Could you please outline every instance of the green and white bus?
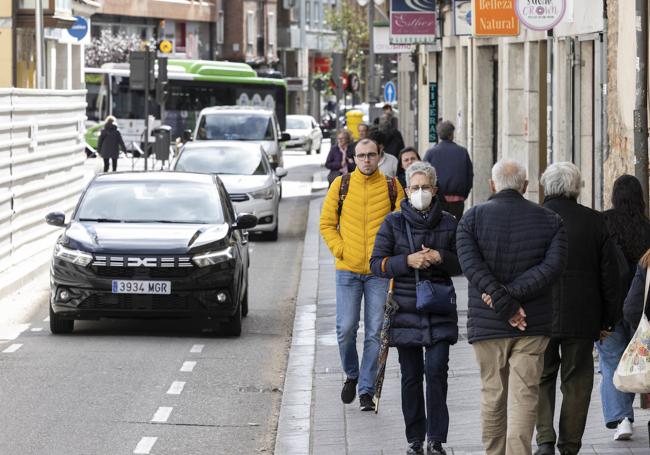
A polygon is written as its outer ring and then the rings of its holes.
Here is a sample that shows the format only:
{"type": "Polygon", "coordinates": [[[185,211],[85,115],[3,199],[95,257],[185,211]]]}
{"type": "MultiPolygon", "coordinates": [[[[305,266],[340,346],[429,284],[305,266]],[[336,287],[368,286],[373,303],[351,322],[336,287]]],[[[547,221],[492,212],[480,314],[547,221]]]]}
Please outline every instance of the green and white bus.
{"type": "MultiPolygon", "coordinates": [[[[156,118],[152,127],[162,124],[172,126],[172,139],[180,136],[184,130],[194,128],[199,113],[204,107],[243,105],[261,106],[274,109],[283,132],[286,127],[287,85],[283,79],[257,77],[257,73],[247,64],[231,62],[169,59],[168,64],[168,95],[165,103],[159,110],[151,95],[149,113],[156,118]]],[[[85,79],[87,91],[87,117],[91,125],[87,130],[86,142],[95,149],[101,125],[107,115],[115,116],[126,145],[130,149],[132,143],[141,144],[144,139],[144,91],[129,89],[129,78],[130,72],[128,63],[116,64],[106,64],[99,68],[85,68],[85,79]]]]}

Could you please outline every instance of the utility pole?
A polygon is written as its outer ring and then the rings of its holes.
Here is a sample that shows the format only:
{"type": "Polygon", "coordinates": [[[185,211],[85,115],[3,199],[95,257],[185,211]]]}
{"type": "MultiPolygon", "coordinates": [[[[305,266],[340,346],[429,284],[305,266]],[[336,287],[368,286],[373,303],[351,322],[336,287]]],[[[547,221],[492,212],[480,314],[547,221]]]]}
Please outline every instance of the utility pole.
{"type": "Polygon", "coordinates": [[[374,41],[374,31],[375,9],[374,1],[371,0],[368,5],[369,48],[368,61],[369,68],[368,69],[368,102],[374,102],[376,93],[375,82],[375,64],[374,41]]]}
{"type": "Polygon", "coordinates": [[[635,173],[641,184],[646,205],[646,215],[648,212],[648,187],[649,183],[648,164],[648,111],[647,106],[648,96],[647,92],[648,76],[648,0],[636,0],[635,4],[636,26],[636,94],[634,114],[634,139],[635,173]]]}
{"type": "Polygon", "coordinates": [[[35,28],[36,50],[36,79],[35,84],[37,89],[45,89],[44,66],[44,53],[43,36],[44,32],[43,19],[43,7],[42,0],[35,0],[35,28]]]}

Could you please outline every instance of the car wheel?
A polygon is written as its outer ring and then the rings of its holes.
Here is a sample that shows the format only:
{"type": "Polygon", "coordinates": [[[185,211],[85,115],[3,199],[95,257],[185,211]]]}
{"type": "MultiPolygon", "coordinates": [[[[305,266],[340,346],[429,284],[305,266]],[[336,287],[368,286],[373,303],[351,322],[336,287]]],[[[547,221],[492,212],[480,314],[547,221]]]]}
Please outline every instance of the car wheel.
{"type": "Polygon", "coordinates": [[[248,314],[249,307],[248,304],[248,292],[247,289],[242,300],[241,304],[242,310],[241,309],[242,317],[246,317],[248,314]]]}
{"type": "Polygon", "coordinates": [[[320,143],[318,149],[316,149],[316,153],[318,154],[322,153],[321,152],[322,145],[320,143]]]}
{"type": "Polygon", "coordinates": [[[276,215],[276,225],[273,231],[267,232],[262,233],[264,239],[270,241],[277,241],[278,239],[279,223],[279,218],[278,220],[276,215]]]}
{"type": "Polygon", "coordinates": [[[238,337],[241,335],[242,325],[242,304],[237,305],[237,309],[234,315],[228,319],[228,320],[225,324],[224,330],[225,334],[229,336],[238,337]]]}
{"type": "Polygon", "coordinates": [[[64,319],[54,313],[50,304],[49,308],[50,330],[52,334],[69,334],[73,332],[74,326],[74,319],[64,319]]]}
{"type": "Polygon", "coordinates": [[[307,155],[311,155],[312,153],[312,149],[313,143],[310,141],[306,146],[305,148],[307,155]]]}

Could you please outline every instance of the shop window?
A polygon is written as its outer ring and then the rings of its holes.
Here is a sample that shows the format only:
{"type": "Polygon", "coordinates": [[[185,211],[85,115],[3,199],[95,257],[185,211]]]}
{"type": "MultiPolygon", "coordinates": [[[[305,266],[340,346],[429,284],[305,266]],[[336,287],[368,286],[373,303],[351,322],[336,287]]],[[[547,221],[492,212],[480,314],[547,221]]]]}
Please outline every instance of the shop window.
{"type": "Polygon", "coordinates": [[[277,25],[275,16],[275,12],[268,12],[268,53],[272,58],[275,54],[275,48],[277,31],[276,30],[277,25]]]}
{"type": "Polygon", "coordinates": [[[175,23],[175,53],[186,53],[186,23],[175,23]]]}
{"type": "Polygon", "coordinates": [[[223,44],[224,42],[224,13],[223,9],[218,11],[217,25],[216,36],[216,40],[217,44],[223,44]]]}

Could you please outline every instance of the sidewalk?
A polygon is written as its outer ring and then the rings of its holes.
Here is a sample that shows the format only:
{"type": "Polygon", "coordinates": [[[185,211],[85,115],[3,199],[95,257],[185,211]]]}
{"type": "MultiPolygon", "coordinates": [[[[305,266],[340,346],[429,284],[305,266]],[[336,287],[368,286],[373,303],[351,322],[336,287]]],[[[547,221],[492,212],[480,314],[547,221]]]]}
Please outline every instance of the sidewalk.
{"type": "MultiPolygon", "coordinates": [[[[293,337],[283,396],[275,451],[275,455],[338,455],[403,454],[406,449],[400,399],[400,372],[395,349],[390,351],[379,414],[360,412],[357,401],[349,405],[343,405],[340,400],[340,391],[344,378],[340,365],[335,329],[334,260],[318,233],[318,220],[322,198],[311,201],[304,253],[301,280],[297,302],[293,337]]],[[[448,403],[451,423],[446,448],[450,455],[476,455],[484,453],[481,442],[480,415],[480,381],[478,369],[471,346],[466,342],[467,282],[463,277],[454,279],[458,297],[460,340],[450,351],[448,403]]],[[[590,411],[581,454],[650,454],[646,424],[650,418],[650,411],[636,408],[636,430],[633,441],[613,442],[613,430],[607,430],[604,426],[598,389],[601,377],[596,374],[590,411]]],[[[362,351],[363,334],[361,330],[358,337],[358,350],[362,351]]],[[[557,409],[561,398],[558,385],[557,409]]]]}

